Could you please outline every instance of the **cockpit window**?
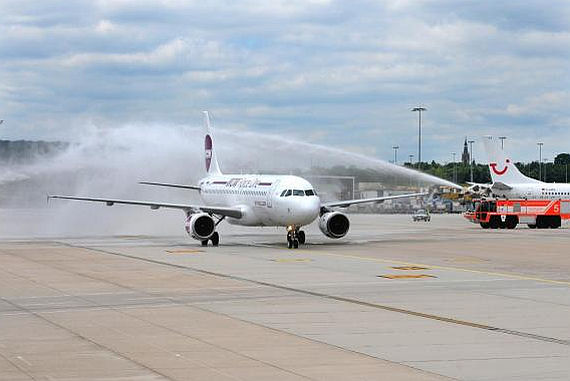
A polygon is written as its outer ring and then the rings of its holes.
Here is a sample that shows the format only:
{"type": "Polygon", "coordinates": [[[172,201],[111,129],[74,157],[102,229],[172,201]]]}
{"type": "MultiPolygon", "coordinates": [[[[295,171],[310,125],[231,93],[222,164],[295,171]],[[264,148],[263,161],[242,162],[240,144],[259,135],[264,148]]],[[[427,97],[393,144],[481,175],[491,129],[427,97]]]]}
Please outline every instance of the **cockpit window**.
{"type": "Polygon", "coordinates": [[[288,191],[287,189],[284,196],[286,197],[291,196],[292,192],[289,188],[288,191]]]}
{"type": "Polygon", "coordinates": [[[293,190],[293,196],[304,196],[305,194],[303,190],[293,190]]]}
{"type": "Polygon", "coordinates": [[[308,196],[315,196],[316,194],[314,190],[310,189],[306,190],[305,191],[305,195],[308,196]]]}
{"type": "Polygon", "coordinates": [[[283,190],[281,194],[280,193],[280,197],[284,197],[287,191],[288,190],[283,190]]]}

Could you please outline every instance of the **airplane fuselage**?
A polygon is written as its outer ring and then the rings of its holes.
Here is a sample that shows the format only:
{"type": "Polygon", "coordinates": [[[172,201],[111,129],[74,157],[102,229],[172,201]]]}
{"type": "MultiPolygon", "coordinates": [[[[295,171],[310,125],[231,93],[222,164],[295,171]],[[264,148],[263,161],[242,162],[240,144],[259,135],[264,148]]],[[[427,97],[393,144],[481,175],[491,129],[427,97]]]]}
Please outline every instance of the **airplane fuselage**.
{"type": "Polygon", "coordinates": [[[228,222],[235,225],[254,226],[302,226],[310,224],[318,217],[321,205],[320,200],[311,184],[304,179],[296,176],[240,175],[212,175],[199,181],[201,199],[205,204],[223,207],[236,207],[242,210],[243,216],[239,219],[228,217],[228,222]]]}
{"type": "Polygon", "coordinates": [[[513,199],[517,198],[536,199],[566,199],[570,198],[570,184],[562,184],[537,182],[538,183],[507,184],[513,189],[505,190],[493,190],[493,194],[501,197],[513,199]]]}

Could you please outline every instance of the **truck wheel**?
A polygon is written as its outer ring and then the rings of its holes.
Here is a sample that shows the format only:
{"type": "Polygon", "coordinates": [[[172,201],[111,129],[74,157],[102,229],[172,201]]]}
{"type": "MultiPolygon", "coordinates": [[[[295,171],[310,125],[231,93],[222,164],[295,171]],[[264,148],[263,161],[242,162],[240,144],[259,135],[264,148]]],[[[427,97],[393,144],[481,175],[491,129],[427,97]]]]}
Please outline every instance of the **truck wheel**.
{"type": "Polygon", "coordinates": [[[539,230],[540,229],[548,228],[550,224],[549,225],[548,217],[546,216],[537,216],[536,219],[536,226],[539,230]]]}
{"type": "Polygon", "coordinates": [[[498,216],[491,216],[489,223],[489,227],[492,229],[496,229],[500,227],[501,222],[498,216]]]}
{"type": "Polygon", "coordinates": [[[505,223],[506,223],[506,228],[509,229],[514,229],[518,224],[518,217],[514,216],[507,216],[505,223]]]}
{"type": "Polygon", "coordinates": [[[554,216],[550,217],[550,228],[555,229],[560,227],[561,225],[561,218],[558,216],[554,216]]]}
{"type": "Polygon", "coordinates": [[[489,223],[484,222],[480,222],[480,226],[484,229],[488,229],[490,227],[489,224],[489,223]]]}

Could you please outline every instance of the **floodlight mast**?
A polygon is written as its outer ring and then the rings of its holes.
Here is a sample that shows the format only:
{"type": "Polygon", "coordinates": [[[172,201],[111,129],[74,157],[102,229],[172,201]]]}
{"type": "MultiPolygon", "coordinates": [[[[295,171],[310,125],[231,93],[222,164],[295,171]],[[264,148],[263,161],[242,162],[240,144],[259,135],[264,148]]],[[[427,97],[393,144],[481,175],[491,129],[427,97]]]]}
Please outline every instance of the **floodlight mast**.
{"type": "Polygon", "coordinates": [[[499,138],[501,141],[501,149],[504,150],[504,140],[505,140],[508,138],[504,136],[500,136],[499,138]]]}
{"type": "Polygon", "coordinates": [[[452,176],[454,184],[455,183],[457,183],[457,177],[455,161],[456,153],[454,152],[452,152],[452,162],[453,176],[452,176]]]}
{"type": "Polygon", "coordinates": [[[542,142],[538,142],[537,144],[539,148],[539,180],[542,181],[542,146],[545,144],[542,142]]]}
{"type": "Polygon", "coordinates": [[[422,112],[427,110],[427,108],[420,106],[416,107],[415,107],[410,111],[414,112],[418,112],[419,117],[418,120],[418,161],[417,159],[418,165],[418,169],[421,164],[422,160],[421,154],[422,150],[421,151],[422,135],[421,129],[422,127],[422,112]]]}
{"type": "Polygon", "coordinates": [[[399,148],[399,146],[394,146],[392,147],[394,151],[394,164],[397,165],[397,152],[399,148]]]}

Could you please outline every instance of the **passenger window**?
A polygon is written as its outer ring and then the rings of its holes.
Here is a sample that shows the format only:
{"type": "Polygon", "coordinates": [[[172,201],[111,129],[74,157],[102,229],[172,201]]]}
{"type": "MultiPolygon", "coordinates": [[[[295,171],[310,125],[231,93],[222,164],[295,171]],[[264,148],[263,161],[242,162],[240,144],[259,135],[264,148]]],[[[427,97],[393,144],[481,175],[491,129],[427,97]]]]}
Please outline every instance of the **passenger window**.
{"type": "Polygon", "coordinates": [[[303,190],[293,190],[293,196],[303,196],[305,195],[303,190]]]}

